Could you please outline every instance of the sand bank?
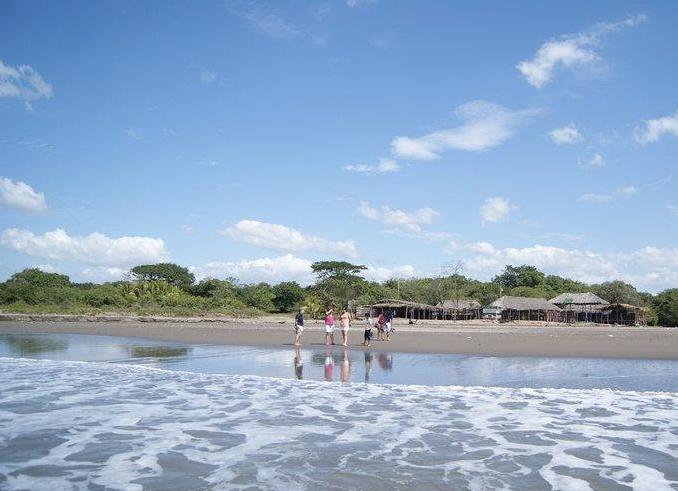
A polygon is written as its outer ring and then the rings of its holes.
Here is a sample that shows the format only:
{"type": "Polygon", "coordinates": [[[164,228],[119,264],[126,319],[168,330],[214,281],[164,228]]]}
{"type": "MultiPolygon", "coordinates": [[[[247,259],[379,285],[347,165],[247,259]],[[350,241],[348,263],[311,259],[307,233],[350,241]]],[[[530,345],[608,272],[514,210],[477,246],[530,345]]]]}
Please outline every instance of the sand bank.
{"type": "MultiPolygon", "coordinates": [[[[653,327],[581,326],[550,326],[534,323],[529,325],[513,324],[462,323],[442,326],[427,324],[412,326],[396,323],[397,331],[389,342],[373,341],[371,348],[396,352],[450,353],[497,356],[550,356],[678,359],[678,329],[653,327]]],[[[47,321],[6,320],[0,323],[0,332],[49,332],[124,336],[175,342],[288,347],[292,344],[293,330],[291,321],[242,320],[232,319],[227,321],[217,320],[210,322],[172,322],[164,320],[146,321],[131,320],[116,322],[95,320],[66,322],[58,320],[47,321]]],[[[324,332],[320,323],[308,322],[302,341],[307,346],[324,345],[324,332]]],[[[360,349],[363,336],[362,328],[355,326],[349,332],[349,345],[351,349],[360,349]]],[[[341,335],[337,332],[335,338],[338,343],[341,335]]]]}

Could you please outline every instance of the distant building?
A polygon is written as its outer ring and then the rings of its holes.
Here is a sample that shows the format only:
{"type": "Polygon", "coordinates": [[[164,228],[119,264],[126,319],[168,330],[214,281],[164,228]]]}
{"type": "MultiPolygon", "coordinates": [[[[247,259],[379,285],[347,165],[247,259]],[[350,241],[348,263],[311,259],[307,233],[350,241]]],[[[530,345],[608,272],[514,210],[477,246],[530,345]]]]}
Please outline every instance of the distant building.
{"type": "Polygon", "coordinates": [[[503,322],[526,320],[553,322],[559,322],[562,318],[562,310],[557,306],[543,298],[520,297],[508,296],[503,296],[486,307],[499,309],[500,313],[500,320],[503,322]]]}
{"type": "Polygon", "coordinates": [[[559,307],[563,310],[563,322],[589,322],[604,323],[606,316],[603,307],[610,305],[607,301],[591,292],[585,293],[564,293],[557,296],[549,301],[559,307]]]}
{"type": "Polygon", "coordinates": [[[440,311],[441,319],[460,320],[458,319],[466,320],[477,319],[481,318],[482,308],[481,304],[475,300],[469,299],[446,300],[437,304],[436,306],[440,311]]]}

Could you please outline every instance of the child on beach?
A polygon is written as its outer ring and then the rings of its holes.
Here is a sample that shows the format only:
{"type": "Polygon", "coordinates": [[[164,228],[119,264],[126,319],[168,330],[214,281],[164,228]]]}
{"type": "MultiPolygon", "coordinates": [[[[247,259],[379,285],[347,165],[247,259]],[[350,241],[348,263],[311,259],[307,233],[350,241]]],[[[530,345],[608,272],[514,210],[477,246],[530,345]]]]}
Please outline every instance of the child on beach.
{"type": "Polygon", "coordinates": [[[392,330],[392,313],[389,311],[387,311],[384,317],[384,330],[386,337],[386,341],[390,341],[390,338],[392,330]]]}
{"type": "Polygon", "coordinates": [[[364,339],[363,346],[370,346],[372,335],[372,320],[369,313],[365,313],[364,320],[364,339]]]}
{"type": "Polygon", "coordinates": [[[335,344],[333,335],[334,331],[334,325],[333,308],[331,307],[325,312],[325,318],[324,322],[325,326],[325,331],[326,345],[335,344]]]}
{"type": "Polygon", "coordinates": [[[299,310],[295,317],[295,335],[294,346],[300,346],[301,344],[300,340],[304,329],[304,323],[303,310],[299,310]]]}

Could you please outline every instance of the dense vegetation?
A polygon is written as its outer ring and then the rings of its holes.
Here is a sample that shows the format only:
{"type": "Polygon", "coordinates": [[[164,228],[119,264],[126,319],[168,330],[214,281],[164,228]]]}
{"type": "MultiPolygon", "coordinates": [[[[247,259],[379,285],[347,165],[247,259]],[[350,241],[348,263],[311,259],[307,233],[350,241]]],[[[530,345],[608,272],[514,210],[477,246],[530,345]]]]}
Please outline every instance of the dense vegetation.
{"type": "Polygon", "coordinates": [[[248,317],[277,312],[288,313],[302,305],[309,316],[319,317],[329,303],[338,307],[368,304],[383,298],[397,298],[435,305],[445,299],[475,299],[485,305],[502,295],[551,298],[561,293],[591,291],[609,301],[645,306],[651,309],[650,322],[678,327],[678,289],[669,289],[655,296],[636,290],[632,285],[619,281],[591,285],[553,275],[547,275],[532,266],[507,266],[501,274],[487,282],[470,279],[460,274],[437,277],[391,280],[380,283],[365,280],[362,276],[365,267],[341,261],[323,261],[312,264],[317,281],[309,287],[302,287],[295,282],[243,284],[234,279],[204,279],[197,282],[188,269],[171,263],[137,266],[130,271],[129,280],[102,284],[72,283],[68,276],[30,268],[18,273],[0,285],[0,310],[7,312],[50,313],[132,313],[144,315],[220,315],[248,317]]]}

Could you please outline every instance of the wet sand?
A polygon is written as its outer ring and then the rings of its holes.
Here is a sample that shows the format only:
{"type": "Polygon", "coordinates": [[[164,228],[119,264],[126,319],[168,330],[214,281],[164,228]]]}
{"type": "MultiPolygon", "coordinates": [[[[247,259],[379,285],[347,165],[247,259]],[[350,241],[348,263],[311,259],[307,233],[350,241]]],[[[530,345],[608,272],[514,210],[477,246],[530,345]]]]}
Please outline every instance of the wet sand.
{"type": "MultiPolygon", "coordinates": [[[[396,352],[444,353],[501,356],[613,357],[617,358],[678,359],[678,329],[654,327],[583,326],[558,326],[506,324],[469,323],[440,327],[429,324],[414,326],[396,324],[397,332],[393,334],[391,341],[372,341],[372,349],[396,352]]],[[[223,322],[196,323],[178,322],[149,322],[131,321],[109,322],[92,321],[80,322],[0,321],[0,331],[7,332],[36,333],[47,332],[120,336],[187,343],[290,347],[293,339],[293,328],[291,322],[251,321],[230,320],[223,322]]],[[[302,339],[303,345],[312,347],[324,345],[324,332],[322,324],[309,322],[302,339]]],[[[349,332],[349,348],[362,350],[363,329],[356,326],[349,332]]],[[[334,341],[340,343],[341,335],[337,330],[334,341]]]]}

